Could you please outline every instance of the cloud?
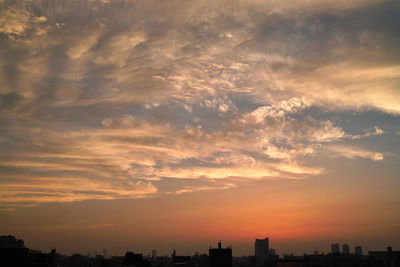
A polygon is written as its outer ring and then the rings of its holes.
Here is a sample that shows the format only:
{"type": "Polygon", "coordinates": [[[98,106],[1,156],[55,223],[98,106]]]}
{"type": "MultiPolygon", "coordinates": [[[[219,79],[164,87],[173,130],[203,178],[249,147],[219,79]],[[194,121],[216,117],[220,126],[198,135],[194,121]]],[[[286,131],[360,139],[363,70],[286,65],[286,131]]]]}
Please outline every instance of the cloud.
{"type": "MultiPolygon", "coordinates": [[[[23,6],[19,7],[16,3],[16,5],[1,8],[2,12],[1,11],[0,28],[0,33],[3,33],[12,38],[14,36],[18,36],[22,34],[26,31],[29,26],[30,19],[30,15],[29,11],[25,10],[23,6]]],[[[3,5],[6,3],[0,3],[3,5]]]]}
{"type": "Polygon", "coordinates": [[[45,34],[49,28],[45,24],[47,17],[42,15],[38,15],[32,12],[29,2],[18,0],[13,2],[3,1],[0,2],[0,34],[3,34],[12,40],[21,38],[29,32],[39,36],[45,34]]]}
{"type": "Polygon", "coordinates": [[[86,228],[87,229],[100,229],[109,228],[114,226],[114,224],[89,224],[91,225],[87,225],[86,228]]]}
{"type": "Polygon", "coordinates": [[[90,230],[95,230],[100,229],[109,228],[114,226],[114,224],[108,223],[94,223],[90,221],[86,220],[79,220],[77,221],[73,221],[67,224],[41,225],[43,226],[30,226],[29,228],[31,229],[43,231],[67,230],[83,229],[90,230]]]}
{"type": "Polygon", "coordinates": [[[373,122],[367,125],[361,124],[353,118],[350,124],[361,125],[356,135],[349,134],[343,115],[352,112],[380,112],[385,118],[400,115],[398,80],[400,72],[397,31],[400,8],[396,1],[359,0],[355,1],[240,1],[49,1],[0,1],[0,161],[2,188],[0,199],[4,206],[29,205],[50,201],[76,201],[90,199],[138,198],[160,196],[166,193],[229,188],[240,181],[260,179],[302,179],[329,171],[312,163],[328,147],[338,156],[349,158],[362,157],[380,161],[384,156],[353,147],[345,148],[339,142],[363,139],[372,136],[384,137],[384,131],[373,122]],[[178,179],[187,183],[184,188],[161,190],[157,182],[178,179]],[[206,179],[208,183],[195,186],[195,181],[206,179]]]}
{"type": "Polygon", "coordinates": [[[380,128],[378,126],[374,126],[374,132],[367,132],[361,135],[354,135],[350,138],[355,139],[359,139],[372,136],[376,135],[380,135],[384,134],[384,131],[380,128]]]}
{"type": "Polygon", "coordinates": [[[166,195],[174,194],[174,195],[186,193],[189,193],[197,191],[202,191],[207,190],[205,191],[212,190],[224,190],[236,187],[236,185],[231,183],[218,187],[212,187],[208,186],[202,187],[187,187],[183,189],[180,189],[176,191],[169,192],[165,192],[166,195]]]}
{"type": "Polygon", "coordinates": [[[384,155],[382,153],[366,151],[366,150],[357,147],[351,146],[331,146],[327,148],[330,152],[332,152],[337,156],[345,157],[346,158],[350,159],[361,158],[370,159],[374,161],[381,161],[384,159],[384,155]]]}
{"type": "Polygon", "coordinates": [[[288,114],[295,113],[307,108],[308,105],[306,99],[291,98],[293,99],[285,100],[270,106],[265,106],[259,107],[255,110],[251,112],[244,115],[242,119],[244,123],[250,122],[259,123],[264,123],[267,117],[276,118],[284,117],[288,114]]]}

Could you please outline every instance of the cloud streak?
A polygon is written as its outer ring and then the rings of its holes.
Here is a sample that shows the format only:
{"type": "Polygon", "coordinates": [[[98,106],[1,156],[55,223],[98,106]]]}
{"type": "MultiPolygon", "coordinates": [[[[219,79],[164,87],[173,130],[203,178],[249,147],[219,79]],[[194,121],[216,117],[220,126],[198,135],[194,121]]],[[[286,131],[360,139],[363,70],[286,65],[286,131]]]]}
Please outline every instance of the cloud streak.
{"type": "Polygon", "coordinates": [[[363,149],[355,147],[343,146],[333,146],[328,148],[328,150],[334,153],[338,156],[344,157],[349,159],[362,158],[369,159],[375,161],[381,161],[384,159],[384,155],[381,153],[367,151],[363,149]]]}
{"type": "Polygon", "coordinates": [[[397,31],[399,24],[395,22],[400,10],[398,2],[365,0],[353,1],[309,1],[293,5],[292,1],[166,1],[24,1],[0,1],[0,69],[0,136],[1,202],[3,206],[47,202],[95,199],[136,198],[160,196],[164,194],[230,188],[243,180],[305,178],[326,172],[325,167],[311,164],[329,144],[334,157],[338,155],[348,158],[363,157],[377,161],[384,160],[382,154],[340,145],[343,140],[361,140],[384,134],[382,126],[366,125],[356,133],[348,133],[338,115],[350,112],[380,112],[388,116],[398,116],[400,112],[398,81],[400,72],[397,31]],[[188,183],[185,187],[164,192],[155,182],[179,178],[188,183]],[[196,187],[191,180],[205,180],[207,184],[196,187]],[[329,112],[336,116],[326,117],[329,112]]]}

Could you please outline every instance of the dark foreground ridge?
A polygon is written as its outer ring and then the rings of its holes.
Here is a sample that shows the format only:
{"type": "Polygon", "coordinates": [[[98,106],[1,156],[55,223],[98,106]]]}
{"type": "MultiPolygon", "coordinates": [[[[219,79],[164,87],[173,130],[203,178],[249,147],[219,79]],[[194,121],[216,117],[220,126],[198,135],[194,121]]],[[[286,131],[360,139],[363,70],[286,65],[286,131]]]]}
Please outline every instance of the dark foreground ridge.
{"type": "Polygon", "coordinates": [[[209,254],[201,254],[197,253],[192,256],[177,255],[174,249],[171,256],[157,256],[157,251],[153,250],[152,255],[146,256],[128,250],[124,256],[117,256],[107,257],[106,249],[102,255],[86,256],[79,254],[75,254],[71,256],[62,255],[56,252],[56,249],[51,249],[50,253],[43,253],[40,251],[26,248],[23,240],[17,238],[8,234],[7,236],[0,236],[0,266],[5,267],[11,266],[22,267],[126,267],[150,267],[154,266],[159,267],[400,267],[400,251],[392,251],[392,247],[388,247],[386,251],[369,251],[368,255],[363,255],[362,246],[356,246],[353,255],[348,244],[343,244],[340,252],[340,244],[331,244],[331,253],[325,254],[316,252],[311,255],[305,254],[301,256],[287,255],[280,256],[276,254],[274,249],[269,249],[269,238],[259,239],[255,240],[255,252],[253,256],[232,257],[232,247],[223,248],[220,240],[216,249],[210,247],[209,254]]]}

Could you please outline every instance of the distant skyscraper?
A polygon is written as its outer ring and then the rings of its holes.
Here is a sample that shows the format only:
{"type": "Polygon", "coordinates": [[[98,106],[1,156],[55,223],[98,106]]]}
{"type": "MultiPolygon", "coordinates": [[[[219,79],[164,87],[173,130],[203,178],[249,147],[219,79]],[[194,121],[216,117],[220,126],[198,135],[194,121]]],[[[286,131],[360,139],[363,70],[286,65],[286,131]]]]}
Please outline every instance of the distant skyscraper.
{"type": "Polygon", "coordinates": [[[362,247],[360,246],[356,246],[355,249],[355,255],[358,256],[362,256],[362,247]]]}
{"type": "Polygon", "coordinates": [[[346,255],[350,254],[350,249],[348,244],[343,244],[342,247],[342,252],[345,256],[346,255]]]}
{"type": "Polygon", "coordinates": [[[336,244],[332,244],[331,247],[331,253],[334,254],[339,254],[340,252],[340,248],[339,244],[335,243],[336,244]]]}
{"type": "Polygon", "coordinates": [[[104,248],[103,251],[103,257],[106,258],[108,257],[107,253],[107,249],[104,248]]]}
{"type": "Polygon", "coordinates": [[[259,265],[264,264],[266,260],[267,261],[269,253],[269,238],[267,237],[264,239],[256,239],[255,244],[255,252],[256,264],[259,265]]]}
{"type": "Polygon", "coordinates": [[[52,247],[51,252],[48,257],[50,267],[54,267],[57,266],[56,261],[56,250],[57,249],[53,248],[52,247]]]}
{"type": "Polygon", "coordinates": [[[210,247],[209,252],[209,266],[212,267],[232,267],[232,251],[231,247],[223,248],[222,249],[221,242],[222,241],[218,242],[218,248],[211,249],[210,247]]]}
{"type": "Polygon", "coordinates": [[[152,259],[153,263],[155,263],[157,259],[157,250],[153,249],[152,252],[152,259]]]}

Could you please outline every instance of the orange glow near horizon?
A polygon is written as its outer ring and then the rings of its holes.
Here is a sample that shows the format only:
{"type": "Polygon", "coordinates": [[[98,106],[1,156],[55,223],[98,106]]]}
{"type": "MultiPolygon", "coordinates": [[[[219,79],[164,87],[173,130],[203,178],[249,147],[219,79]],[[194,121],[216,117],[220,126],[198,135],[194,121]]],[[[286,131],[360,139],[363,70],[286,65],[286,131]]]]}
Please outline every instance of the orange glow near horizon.
{"type": "Polygon", "coordinates": [[[118,253],[131,249],[149,251],[154,247],[167,254],[173,246],[186,253],[192,253],[221,239],[236,246],[234,255],[251,254],[253,239],[269,236],[279,252],[325,250],[331,242],[348,242],[374,249],[400,246],[400,101],[399,78],[400,74],[399,29],[400,6],[398,0],[267,0],[168,0],[109,0],[36,0],[0,1],[0,233],[18,235],[34,248],[47,249],[54,246],[68,253],[107,248],[118,253]]]}

